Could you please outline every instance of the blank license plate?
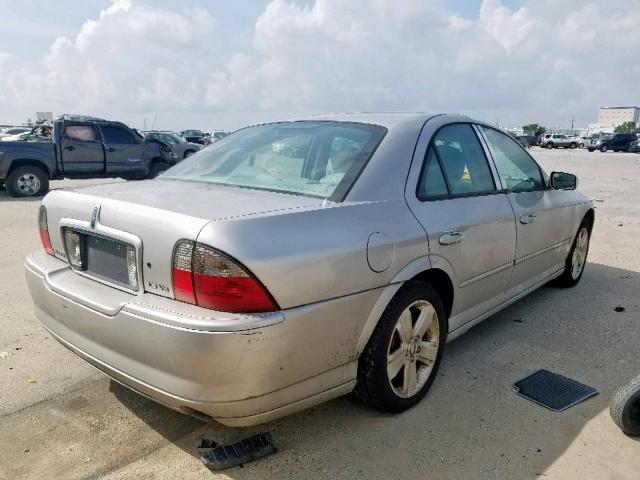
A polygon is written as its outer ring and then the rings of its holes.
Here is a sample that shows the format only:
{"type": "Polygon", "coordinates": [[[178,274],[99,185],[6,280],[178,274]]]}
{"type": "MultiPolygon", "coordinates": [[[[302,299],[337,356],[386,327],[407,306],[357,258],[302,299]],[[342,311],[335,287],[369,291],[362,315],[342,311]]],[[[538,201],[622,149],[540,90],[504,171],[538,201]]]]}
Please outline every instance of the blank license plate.
{"type": "Polygon", "coordinates": [[[101,279],[107,281],[129,288],[137,288],[137,285],[132,285],[129,277],[128,264],[128,256],[133,255],[133,265],[136,261],[134,248],[126,243],[119,241],[91,235],[85,235],[86,246],[85,271],[91,275],[101,279]]]}

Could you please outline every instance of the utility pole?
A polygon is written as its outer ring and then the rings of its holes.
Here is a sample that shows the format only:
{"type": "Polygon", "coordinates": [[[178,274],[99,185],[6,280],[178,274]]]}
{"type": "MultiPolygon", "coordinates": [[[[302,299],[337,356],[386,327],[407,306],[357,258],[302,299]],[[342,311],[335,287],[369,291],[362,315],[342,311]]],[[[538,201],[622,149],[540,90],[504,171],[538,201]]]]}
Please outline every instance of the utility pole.
{"type": "Polygon", "coordinates": [[[574,133],[574,126],[575,116],[572,116],[571,123],[571,135],[575,134],[574,133]]]}

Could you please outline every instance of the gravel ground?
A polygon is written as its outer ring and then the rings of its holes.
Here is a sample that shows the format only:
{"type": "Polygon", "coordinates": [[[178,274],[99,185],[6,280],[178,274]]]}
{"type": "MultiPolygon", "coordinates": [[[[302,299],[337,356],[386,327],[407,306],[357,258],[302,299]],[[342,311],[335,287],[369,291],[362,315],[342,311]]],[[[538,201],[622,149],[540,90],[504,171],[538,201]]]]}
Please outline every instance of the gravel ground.
{"type": "MultiPolygon", "coordinates": [[[[560,170],[578,174],[581,190],[596,199],[596,224],[587,268],[581,283],[571,291],[545,287],[500,312],[448,345],[439,376],[428,396],[417,407],[399,416],[384,415],[345,397],[257,428],[238,430],[201,422],[167,409],[119,387],[49,338],[35,319],[23,275],[23,257],[40,246],[36,226],[37,200],[13,200],[0,191],[0,296],[1,302],[0,359],[0,478],[229,478],[233,479],[296,478],[423,478],[456,479],[477,478],[532,479],[536,478],[637,479],[640,468],[640,442],[622,435],[609,418],[607,402],[615,390],[640,372],[640,155],[558,150],[531,150],[547,171],[560,170]],[[512,382],[539,368],[546,368],[582,381],[598,389],[601,394],[564,412],[554,413],[516,396],[511,389],[512,382]],[[197,460],[195,448],[203,436],[222,442],[270,429],[280,450],[275,456],[215,475],[197,460]],[[627,309],[621,313],[613,311],[618,305],[627,309]]],[[[52,182],[53,189],[105,181],[85,180],[52,182]]]]}

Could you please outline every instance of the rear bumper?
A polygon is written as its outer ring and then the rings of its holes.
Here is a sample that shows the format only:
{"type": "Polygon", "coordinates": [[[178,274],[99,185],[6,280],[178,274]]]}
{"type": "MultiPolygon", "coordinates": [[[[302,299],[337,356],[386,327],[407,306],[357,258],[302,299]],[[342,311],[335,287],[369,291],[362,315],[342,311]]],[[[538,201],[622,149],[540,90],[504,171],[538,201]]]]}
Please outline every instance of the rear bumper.
{"type": "Polygon", "coordinates": [[[71,272],[67,264],[43,252],[36,252],[28,256],[25,263],[27,280],[37,317],[53,337],[79,356],[124,385],[184,413],[201,412],[224,424],[235,426],[247,426],[265,422],[349,392],[354,386],[357,367],[355,349],[358,333],[381,292],[372,291],[316,304],[263,315],[244,316],[214,312],[149,294],[137,295],[121,292],[71,272]]]}

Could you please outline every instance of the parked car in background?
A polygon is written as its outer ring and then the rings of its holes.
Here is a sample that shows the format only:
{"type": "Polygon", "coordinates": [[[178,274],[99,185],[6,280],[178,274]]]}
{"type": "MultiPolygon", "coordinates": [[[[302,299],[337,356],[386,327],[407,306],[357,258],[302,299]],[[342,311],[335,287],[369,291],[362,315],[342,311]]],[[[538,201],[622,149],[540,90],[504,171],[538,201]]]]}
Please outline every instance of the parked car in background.
{"type": "Polygon", "coordinates": [[[594,142],[587,148],[591,152],[595,150],[600,150],[602,153],[612,149],[615,152],[624,151],[628,151],[631,143],[637,140],[637,135],[633,133],[617,133],[619,134],[606,135],[602,136],[594,142]]]}
{"type": "Polygon", "coordinates": [[[109,121],[92,117],[66,115],[54,121],[52,142],[1,142],[0,147],[0,183],[4,183],[7,193],[12,196],[33,196],[42,195],[48,191],[49,179],[66,178],[122,177],[138,179],[155,176],[169,168],[175,162],[168,148],[156,142],[148,142],[141,136],[122,123],[109,121]]]}
{"type": "Polygon", "coordinates": [[[591,143],[591,137],[589,136],[579,136],[575,137],[575,139],[578,143],[578,147],[581,148],[587,148],[591,143]]]}
{"type": "Polygon", "coordinates": [[[1,140],[2,142],[15,141],[50,141],[52,137],[53,126],[44,124],[46,125],[38,125],[32,128],[25,132],[13,135],[4,136],[1,140]]]}
{"type": "Polygon", "coordinates": [[[628,151],[631,152],[636,153],[640,153],[640,139],[635,139],[637,140],[632,141],[629,145],[628,151]]]}
{"type": "Polygon", "coordinates": [[[194,143],[202,145],[206,145],[206,139],[203,132],[199,130],[185,130],[180,132],[180,136],[182,136],[187,142],[194,143]]]}
{"type": "Polygon", "coordinates": [[[183,137],[172,133],[152,131],[143,132],[143,133],[147,139],[155,139],[160,141],[167,145],[175,155],[178,160],[186,158],[197,151],[204,147],[203,145],[186,141],[183,137]]]}
{"type": "Polygon", "coordinates": [[[5,129],[0,132],[0,140],[5,139],[3,138],[18,135],[25,133],[27,133],[33,128],[31,127],[10,127],[5,129]]]}
{"type": "Polygon", "coordinates": [[[578,142],[574,139],[570,138],[566,135],[562,134],[544,134],[541,141],[541,147],[544,148],[558,148],[558,147],[574,149],[578,147],[578,142]]]}
{"type": "Polygon", "coordinates": [[[230,132],[222,130],[214,130],[211,135],[212,142],[215,142],[223,138],[228,135],[229,135],[230,132]]]}
{"type": "Polygon", "coordinates": [[[419,403],[434,382],[446,343],[479,322],[553,279],[565,288],[578,284],[584,271],[594,217],[592,202],[576,191],[576,176],[558,171],[547,174],[515,139],[493,126],[459,115],[395,114],[345,114],[246,127],[171,168],[155,180],[52,191],[41,201],[39,227],[43,248],[26,258],[26,276],[37,316],[53,338],[122,384],[183,412],[209,416],[229,426],[247,426],[265,422],[354,391],[360,399],[386,412],[399,413],[419,403]]]}

